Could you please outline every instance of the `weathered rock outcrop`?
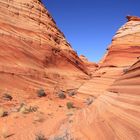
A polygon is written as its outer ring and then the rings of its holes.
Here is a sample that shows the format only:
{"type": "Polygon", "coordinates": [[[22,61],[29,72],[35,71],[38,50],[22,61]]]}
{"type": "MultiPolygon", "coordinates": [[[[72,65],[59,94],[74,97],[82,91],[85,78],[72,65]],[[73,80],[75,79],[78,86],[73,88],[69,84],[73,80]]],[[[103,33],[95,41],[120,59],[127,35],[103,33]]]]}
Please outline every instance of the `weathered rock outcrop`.
{"type": "Polygon", "coordinates": [[[40,87],[51,87],[50,82],[52,86],[55,84],[56,80],[59,76],[59,71],[62,70],[64,71],[63,75],[71,75],[65,72],[66,70],[73,73],[78,73],[83,75],[83,73],[87,74],[88,72],[87,68],[66,40],[63,34],[57,27],[54,20],[49,13],[41,3],[37,0],[0,0],[0,80],[1,90],[8,90],[17,92],[26,91],[32,92],[33,91],[40,87]]]}
{"type": "Polygon", "coordinates": [[[139,108],[140,102],[140,69],[140,61],[138,61],[129,69],[127,71],[122,77],[115,81],[113,85],[111,86],[109,90],[111,92],[105,91],[104,92],[104,93],[94,100],[91,106],[81,110],[81,111],[77,112],[77,114],[71,118],[73,121],[72,125],[69,126],[70,129],[75,138],[83,140],[94,140],[92,139],[99,140],[125,140],[123,139],[132,140],[138,140],[140,136],[140,106],[139,108]]]}
{"type": "Polygon", "coordinates": [[[139,17],[131,16],[127,16],[128,22],[119,29],[116,34],[113,38],[111,45],[108,47],[107,52],[103,59],[102,59],[100,63],[102,67],[105,66],[130,66],[135,62],[136,62],[138,58],[140,55],[140,22],[140,18],[139,17]]]}
{"type": "Polygon", "coordinates": [[[139,58],[140,52],[140,18],[129,16],[127,17],[128,21],[123,27],[121,27],[114,37],[111,45],[108,49],[108,51],[100,63],[100,66],[94,63],[89,62],[83,55],[79,58],[66,40],[63,34],[57,27],[51,16],[41,3],[37,0],[0,0],[0,108],[5,109],[8,116],[4,116],[0,117],[0,139],[6,138],[10,140],[31,140],[36,139],[40,136],[50,140],[59,139],[95,140],[139,140],[140,134],[140,91],[140,62],[139,58]],[[50,93],[46,98],[37,98],[36,91],[40,88],[45,89],[47,95],[50,93]],[[13,100],[9,101],[3,100],[3,93],[9,92],[13,100]],[[64,94],[66,98],[63,100],[54,96],[59,92],[64,94]],[[93,74],[87,77],[89,71],[93,74]],[[69,104],[71,105],[69,110],[69,104]]]}
{"type": "Polygon", "coordinates": [[[81,86],[78,91],[79,95],[79,98],[93,98],[93,103],[89,106],[82,109],[74,115],[71,119],[74,120],[69,126],[70,131],[75,139],[88,140],[122,140],[126,139],[129,140],[138,140],[140,136],[140,118],[139,120],[140,113],[139,109],[140,101],[140,69],[140,62],[139,58],[140,54],[140,41],[139,43],[140,35],[140,18],[136,17],[132,17],[128,16],[128,22],[122,27],[121,27],[113,39],[112,43],[108,49],[107,53],[99,64],[100,66],[92,76],[92,78],[81,86]]]}
{"type": "Polygon", "coordinates": [[[131,94],[134,96],[136,96],[134,95],[139,96],[140,94],[140,60],[137,61],[137,62],[128,69],[124,69],[124,75],[122,76],[113,83],[109,88],[110,91],[120,94],[118,93],[131,94]]]}

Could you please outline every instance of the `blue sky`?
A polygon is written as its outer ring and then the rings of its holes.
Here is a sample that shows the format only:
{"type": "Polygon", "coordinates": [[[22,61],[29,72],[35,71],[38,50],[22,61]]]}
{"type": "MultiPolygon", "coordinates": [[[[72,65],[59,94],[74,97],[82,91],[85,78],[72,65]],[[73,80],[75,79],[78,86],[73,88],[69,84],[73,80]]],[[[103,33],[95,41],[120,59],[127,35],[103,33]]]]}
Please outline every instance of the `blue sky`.
{"type": "Polygon", "coordinates": [[[68,41],[77,52],[79,55],[82,54],[86,56],[90,61],[93,61],[98,62],[103,56],[105,52],[107,47],[111,42],[111,40],[116,31],[126,22],[126,18],[125,20],[126,15],[133,15],[140,16],[140,0],[42,0],[42,1],[49,11],[53,17],[57,24],[59,28],[65,35],[68,41]]]}

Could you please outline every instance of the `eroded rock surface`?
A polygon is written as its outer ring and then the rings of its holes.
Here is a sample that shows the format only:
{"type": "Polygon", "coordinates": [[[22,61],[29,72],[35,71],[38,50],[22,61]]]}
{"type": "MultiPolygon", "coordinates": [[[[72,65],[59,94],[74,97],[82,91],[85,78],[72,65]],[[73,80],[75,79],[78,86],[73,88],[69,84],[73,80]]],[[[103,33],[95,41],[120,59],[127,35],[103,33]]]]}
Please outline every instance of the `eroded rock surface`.
{"type": "MultiPolygon", "coordinates": [[[[68,76],[68,78],[74,75],[78,77],[85,77],[88,71],[85,65],[74,51],[66,40],[64,35],[57,27],[55,22],[49,13],[41,3],[37,0],[0,0],[0,83],[1,87],[0,88],[1,92],[12,92],[20,94],[20,93],[25,92],[33,93],[41,87],[48,90],[48,92],[52,91],[52,90],[57,82],[61,83],[60,80],[68,76]]],[[[76,78],[72,78],[76,81],[76,78]]]]}
{"type": "Polygon", "coordinates": [[[101,66],[129,66],[136,62],[138,59],[140,55],[140,41],[139,43],[140,37],[140,19],[139,17],[127,16],[128,22],[121,27],[117,32],[113,38],[111,45],[108,47],[107,52],[103,59],[101,61],[101,66]]]}
{"type": "MultiPolygon", "coordinates": [[[[69,126],[69,128],[75,138],[83,140],[94,140],[92,139],[99,140],[125,140],[123,139],[132,140],[138,140],[140,136],[140,118],[139,120],[140,112],[140,85],[140,61],[138,61],[120,78],[114,82],[112,86],[111,85],[108,92],[106,89],[106,91],[95,99],[91,106],[81,110],[82,111],[77,112],[77,114],[71,118],[73,120],[73,124],[69,126]]],[[[92,90],[91,93],[92,95],[92,90]]]]}
{"type": "Polygon", "coordinates": [[[62,32],[57,27],[54,20],[49,13],[38,0],[0,0],[0,85],[0,115],[4,113],[3,110],[6,110],[8,116],[0,117],[0,139],[17,140],[30,140],[37,139],[37,135],[43,135],[46,139],[53,140],[59,139],[74,140],[139,140],[140,134],[140,106],[140,63],[139,59],[140,53],[140,45],[139,41],[140,37],[140,17],[127,16],[128,21],[125,25],[121,27],[114,37],[112,43],[102,61],[98,64],[90,62],[83,56],[78,57],[77,55],[66,40],[62,32]],[[36,91],[42,87],[46,96],[41,98],[37,97],[36,91]],[[3,94],[11,95],[12,99],[8,101],[3,100],[3,94]],[[65,95],[65,99],[58,98],[59,93],[63,93],[65,95]],[[70,110],[67,106],[68,103],[74,105],[70,110]]]}

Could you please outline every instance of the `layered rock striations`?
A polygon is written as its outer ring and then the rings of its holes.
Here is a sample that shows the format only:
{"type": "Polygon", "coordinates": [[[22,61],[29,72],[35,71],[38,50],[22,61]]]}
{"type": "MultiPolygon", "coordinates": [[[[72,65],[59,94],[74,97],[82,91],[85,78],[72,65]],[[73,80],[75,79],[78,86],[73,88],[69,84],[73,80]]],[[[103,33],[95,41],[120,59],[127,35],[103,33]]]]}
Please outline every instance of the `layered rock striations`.
{"type": "Polygon", "coordinates": [[[84,108],[77,112],[71,119],[74,120],[72,125],[69,126],[70,131],[75,139],[88,140],[115,140],[113,139],[120,140],[125,140],[123,139],[132,140],[138,140],[140,135],[140,125],[139,121],[140,111],[139,113],[140,95],[140,62],[139,58],[140,54],[140,46],[139,42],[140,34],[140,18],[131,16],[128,16],[128,22],[122,27],[121,27],[113,39],[112,43],[108,49],[108,51],[102,60],[99,64],[99,66],[93,74],[91,79],[83,84],[78,90],[79,98],[89,98],[93,101],[90,106],[84,108]]]}
{"type": "Polygon", "coordinates": [[[125,66],[129,66],[133,64],[133,63],[137,61],[137,60],[140,55],[140,41],[139,43],[140,37],[140,19],[139,17],[131,16],[127,16],[128,21],[127,22],[127,23],[122,26],[116,33],[112,40],[112,42],[110,46],[108,47],[107,52],[103,59],[102,59],[100,63],[102,67],[105,66],[118,66],[116,67],[125,66]]]}
{"type": "Polygon", "coordinates": [[[134,95],[139,96],[140,92],[140,60],[137,61],[137,62],[132,65],[129,69],[124,69],[124,74],[118,79],[109,87],[109,91],[111,91],[120,94],[118,93],[122,93],[126,94],[125,93],[134,95]]]}
{"type": "Polygon", "coordinates": [[[128,22],[123,26],[119,30],[114,37],[112,42],[106,54],[100,63],[96,64],[88,61],[83,55],[79,57],[74,51],[66,40],[63,34],[57,27],[54,20],[41,3],[37,0],[0,0],[0,113],[3,114],[1,107],[4,107],[8,116],[4,116],[0,117],[0,138],[5,139],[5,135],[8,140],[27,140],[38,139],[39,136],[50,140],[59,139],[96,140],[139,140],[140,134],[140,106],[140,62],[139,58],[140,54],[140,45],[139,41],[140,37],[140,17],[127,16],[128,22]],[[37,98],[36,92],[39,88],[43,88],[47,94],[54,95],[57,91],[57,98],[53,98],[49,96],[42,98],[37,98]],[[12,97],[11,101],[4,100],[3,93],[8,93],[12,97]],[[87,74],[91,73],[90,78],[87,74]],[[25,96],[27,100],[25,102],[25,96]]]}
{"type": "Polygon", "coordinates": [[[138,61],[122,76],[117,80],[112,85],[109,90],[110,92],[107,91],[103,94],[94,100],[93,104],[91,106],[84,109],[78,112],[73,118],[74,121],[70,128],[73,133],[75,138],[83,140],[85,139],[90,140],[94,139],[97,140],[115,140],[113,139],[120,140],[125,140],[123,139],[132,140],[138,140],[140,136],[140,118],[139,120],[140,112],[140,106],[139,108],[140,102],[140,86],[139,88],[140,82],[140,61],[138,61]]]}
{"type": "MultiPolygon", "coordinates": [[[[19,89],[18,92],[25,91],[29,89],[30,93],[34,88],[44,87],[48,87],[48,83],[53,85],[56,79],[55,75],[59,75],[59,70],[63,70],[65,72],[66,70],[70,71],[74,73],[87,74],[88,71],[85,65],[74,51],[66,40],[64,35],[57,27],[55,22],[49,13],[41,3],[37,0],[0,0],[0,78],[1,90],[6,89],[13,90],[19,89]]],[[[69,76],[71,74],[65,73],[69,76]]]]}

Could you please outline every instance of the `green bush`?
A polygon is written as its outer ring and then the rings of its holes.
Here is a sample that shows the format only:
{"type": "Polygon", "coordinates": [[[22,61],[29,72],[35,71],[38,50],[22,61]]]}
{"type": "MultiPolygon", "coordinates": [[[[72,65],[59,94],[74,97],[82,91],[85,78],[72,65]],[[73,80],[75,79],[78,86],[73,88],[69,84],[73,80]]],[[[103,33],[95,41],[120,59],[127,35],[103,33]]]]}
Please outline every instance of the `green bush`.
{"type": "Polygon", "coordinates": [[[47,140],[43,134],[39,133],[38,135],[37,133],[35,140],[47,140]]]}
{"type": "Polygon", "coordinates": [[[31,112],[36,112],[38,109],[38,107],[34,106],[28,106],[22,103],[18,109],[18,112],[25,114],[27,114],[31,112]]]}
{"type": "Polygon", "coordinates": [[[46,95],[45,91],[43,90],[45,89],[39,89],[37,93],[37,96],[40,97],[45,97],[46,95]]]}
{"type": "Polygon", "coordinates": [[[67,106],[68,109],[74,108],[74,106],[72,102],[67,102],[66,106],[67,106]]]}
{"type": "Polygon", "coordinates": [[[74,90],[68,92],[69,97],[73,97],[72,96],[76,95],[76,91],[74,90]]]}

